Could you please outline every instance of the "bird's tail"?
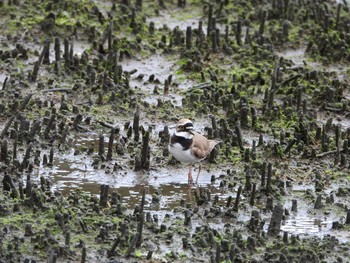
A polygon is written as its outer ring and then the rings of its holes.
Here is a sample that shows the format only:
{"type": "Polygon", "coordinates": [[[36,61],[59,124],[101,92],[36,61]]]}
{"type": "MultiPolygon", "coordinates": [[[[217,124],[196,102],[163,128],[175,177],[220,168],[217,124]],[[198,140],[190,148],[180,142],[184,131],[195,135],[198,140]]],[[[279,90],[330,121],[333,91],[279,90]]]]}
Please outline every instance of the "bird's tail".
{"type": "Polygon", "coordinates": [[[210,151],[212,151],[216,145],[221,144],[219,143],[223,143],[223,141],[219,140],[208,140],[209,142],[209,147],[210,151]]]}

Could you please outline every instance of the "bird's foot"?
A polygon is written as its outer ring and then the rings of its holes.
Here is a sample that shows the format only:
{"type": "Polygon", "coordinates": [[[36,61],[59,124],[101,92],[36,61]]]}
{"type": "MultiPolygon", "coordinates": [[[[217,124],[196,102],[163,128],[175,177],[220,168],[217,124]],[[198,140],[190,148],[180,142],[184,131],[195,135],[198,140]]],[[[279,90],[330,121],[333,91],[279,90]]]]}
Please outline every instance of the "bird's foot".
{"type": "Polygon", "coordinates": [[[188,184],[190,185],[194,185],[193,178],[191,173],[189,173],[188,176],[188,184]]]}
{"type": "Polygon", "coordinates": [[[188,185],[190,188],[194,187],[198,187],[198,183],[196,180],[196,182],[191,178],[192,179],[188,179],[188,185]]]}
{"type": "Polygon", "coordinates": [[[202,167],[200,163],[198,173],[196,177],[196,183],[198,186],[198,180],[202,167]]]}

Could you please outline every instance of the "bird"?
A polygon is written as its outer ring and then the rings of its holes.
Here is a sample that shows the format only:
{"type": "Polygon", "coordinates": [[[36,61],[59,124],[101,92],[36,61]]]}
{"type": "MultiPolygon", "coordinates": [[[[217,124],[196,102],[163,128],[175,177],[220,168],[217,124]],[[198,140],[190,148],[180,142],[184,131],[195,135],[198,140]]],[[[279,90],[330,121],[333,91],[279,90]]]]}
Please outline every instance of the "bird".
{"type": "Polygon", "coordinates": [[[201,171],[201,161],[205,159],[209,155],[216,145],[217,145],[222,141],[208,139],[204,136],[194,130],[194,126],[191,120],[186,118],[182,118],[177,122],[174,133],[170,138],[168,148],[170,153],[174,158],[182,163],[189,164],[188,183],[193,185],[192,168],[193,163],[199,163],[199,168],[198,173],[196,179],[196,183],[198,183],[198,178],[201,171]]]}

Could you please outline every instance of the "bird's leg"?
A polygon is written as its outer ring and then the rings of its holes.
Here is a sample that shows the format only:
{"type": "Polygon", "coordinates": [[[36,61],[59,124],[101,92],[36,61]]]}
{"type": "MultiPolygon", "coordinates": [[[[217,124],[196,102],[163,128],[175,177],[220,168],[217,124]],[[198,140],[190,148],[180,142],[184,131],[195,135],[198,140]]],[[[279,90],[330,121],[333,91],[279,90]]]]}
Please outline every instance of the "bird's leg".
{"type": "Polygon", "coordinates": [[[193,183],[192,172],[192,162],[189,166],[188,180],[188,184],[192,184],[193,183]]]}
{"type": "Polygon", "coordinates": [[[201,163],[199,163],[198,173],[196,179],[196,184],[198,184],[198,180],[200,172],[201,172],[201,167],[202,169],[201,163]]]}

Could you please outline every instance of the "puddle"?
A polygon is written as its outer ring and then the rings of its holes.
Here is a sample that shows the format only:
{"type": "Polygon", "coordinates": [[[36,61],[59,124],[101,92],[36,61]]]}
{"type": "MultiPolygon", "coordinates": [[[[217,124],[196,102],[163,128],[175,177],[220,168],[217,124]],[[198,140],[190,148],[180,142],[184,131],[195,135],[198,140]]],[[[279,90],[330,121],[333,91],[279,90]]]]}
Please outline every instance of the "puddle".
{"type": "Polygon", "coordinates": [[[349,0],[336,0],[336,3],[339,4],[343,4],[343,6],[345,2],[347,6],[348,4],[349,6],[350,2],[349,0]]]}
{"type": "Polygon", "coordinates": [[[125,59],[120,62],[125,72],[131,72],[135,70],[138,71],[130,76],[130,85],[132,88],[139,89],[145,93],[144,101],[150,104],[157,105],[159,100],[164,101],[170,100],[175,106],[181,106],[183,97],[177,93],[191,88],[194,84],[194,82],[190,80],[177,80],[176,73],[177,67],[174,63],[174,58],[169,57],[159,54],[153,54],[147,58],[139,59],[125,59]],[[165,81],[170,76],[172,76],[172,83],[169,88],[169,95],[162,95],[164,92],[164,85],[165,81]],[[153,94],[156,88],[160,95],[153,94]],[[154,77],[154,81],[149,81],[150,77],[154,77]],[[172,84],[176,83],[176,85],[172,84]]]}
{"type": "MultiPolygon", "coordinates": [[[[64,190],[64,188],[74,188],[83,187],[86,182],[95,182],[97,190],[93,192],[98,193],[100,184],[108,184],[111,188],[126,187],[131,187],[135,185],[146,185],[159,186],[165,184],[187,184],[187,178],[188,168],[184,165],[180,165],[176,168],[153,170],[146,172],[136,172],[132,170],[123,169],[113,172],[106,172],[99,169],[95,170],[90,164],[86,162],[86,157],[82,156],[74,156],[73,151],[71,153],[61,157],[56,157],[51,168],[41,168],[39,174],[52,179],[58,190],[64,190]]],[[[209,172],[203,169],[198,181],[199,185],[203,185],[210,184],[210,179],[213,173],[209,172]]],[[[217,177],[220,173],[216,172],[217,177]]],[[[125,166],[122,162],[120,165],[125,166]]],[[[197,173],[195,169],[194,174],[197,173]]]]}
{"type": "Polygon", "coordinates": [[[186,31],[187,27],[191,26],[192,30],[198,28],[199,22],[201,19],[200,17],[196,18],[191,18],[181,21],[179,21],[170,14],[168,13],[164,13],[159,17],[155,17],[148,20],[150,22],[154,22],[155,24],[155,28],[159,30],[160,29],[164,27],[164,25],[166,25],[172,30],[177,27],[182,31],[186,31]]]}
{"type": "Polygon", "coordinates": [[[305,48],[301,48],[299,49],[289,49],[282,51],[278,51],[274,52],[280,57],[282,57],[288,60],[290,60],[297,66],[302,66],[306,65],[303,63],[305,63],[310,66],[316,68],[320,68],[321,66],[321,64],[316,62],[310,62],[305,55],[305,48]]]}
{"type": "Polygon", "coordinates": [[[332,118],[332,127],[335,126],[333,127],[340,125],[342,131],[345,131],[350,128],[350,121],[348,118],[344,118],[344,114],[340,114],[328,112],[327,117],[325,114],[319,113],[317,115],[317,122],[321,128],[323,124],[325,125],[328,121],[328,120],[332,118]]]}
{"type": "Polygon", "coordinates": [[[8,75],[4,72],[0,71],[0,90],[2,90],[3,86],[5,80],[8,75]]]}
{"type": "Polygon", "coordinates": [[[324,229],[330,229],[331,227],[331,222],[323,221],[314,218],[301,216],[293,216],[285,221],[281,228],[282,231],[289,232],[289,233],[298,235],[303,234],[319,234],[324,235],[324,229]]]}
{"type": "MultiPolygon", "coordinates": [[[[193,29],[191,30],[198,29],[200,20],[202,23],[202,29],[204,34],[207,35],[207,20],[208,20],[207,16],[203,16],[203,11],[192,4],[187,6],[183,8],[168,9],[162,10],[158,16],[153,16],[147,19],[147,22],[154,22],[156,29],[161,30],[164,28],[164,25],[171,30],[175,29],[177,27],[182,31],[186,32],[187,28],[189,26],[193,29]]],[[[216,24],[216,28],[220,30],[221,33],[225,32],[226,24],[223,24],[217,21],[216,24]]],[[[246,28],[247,27],[243,27],[241,32],[245,32],[246,28]]],[[[242,35],[242,41],[244,38],[242,35]]]]}
{"type": "Polygon", "coordinates": [[[285,221],[282,222],[281,229],[282,232],[287,232],[291,235],[299,235],[300,237],[315,236],[322,238],[327,235],[331,235],[336,237],[341,242],[348,242],[350,237],[348,234],[343,231],[332,230],[333,222],[339,221],[341,218],[331,214],[329,216],[323,215],[308,215],[306,211],[302,210],[297,212],[291,212],[291,215],[288,216],[285,221]]]}
{"type": "MultiPolygon", "coordinates": [[[[95,169],[92,166],[92,157],[97,155],[99,144],[99,134],[90,133],[79,137],[73,141],[74,148],[63,155],[56,153],[54,159],[52,167],[40,167],[36,174],[50,179],[53,183],[54,189],[62,191],[66,193],[77,188],[81,188],[95,194],[99,194],[99,185],[103,184],[107,184],[114,189],[131,189],[145,185],[153,188],[164,187],[164,185],[181,185],[180,192],[183,190],[183,185],[187,185],[187,180],[188,166],[180,164],[173,166],[168,165],[165,160],[163,165],[156,164],[156,168],[149,171],[144,171],[136,172],[125,167],[130,167],[129,161],[133,160],[133,156],[121,156],[114,153],[113,159],[110,163],[106,162],[107,169],[95,169]],[[91,156],[87,158],[84,153],[78,155],[74,155],[75,149],[89,148],[94,147],[94,152],[91,156]],[[115,171],[110,171],[116,163],[120,168],[115,171]]],[[[198,182],[200,186],[211,184],[210,180],[212,175],[219,177],[221,171],[208,171],[209,166],[204,164],[198,182]]],[[[104,134],[105,144],[105,152],[107,152],[109,135],[104,134]]],[[[164,126],[160,125],[154,129],[154,135],[160,131],[163,130],[164,126]]],[[[198,166],[194,166],[193,175],[196,176],[198,166]]],[[[156,162],[154,159],[150,162],[156,162]]]]}
{"type": "Polygon", "coordinates": [[[305,54],[305,48],[302,48],[298,49],[289,49],[282,51],[275,51],[276,55],[277,55],[291,61],[296,65],[294,66],[305,66],[305,63],[310,67],[320,70],[326,71],[329,72],[336,72],[339,79],[340,80],[344,80],[346,77],[346,72],[348,68],[346,66],[338,65],[330,65],[324,66],[320,63],[319,62],[309,61],[309,60],[305,54]]]}
{"type": "Polygon", "coordinates": [[[175,106],[179,107],[183,105],[182,104],[183,96],[176,94],[171,94],[167,95],[156,95],[146,96],[143,100],[149,104],[153,105],[157,105],[159,101],[163,102],[167,101],[171,101],[171,103],[175,106]]]}
{"type": "MultiPolygon", "coordinates": [[[[91,45],[88,43],[77,40],[74,40],[73,43],[73,56],[77,55],[80,58],[84,51],[87,49],[91,48],[91,45]]],[[[55,53],[54,46],[54,42],[53,40],[50,44],[50,51],[49,53],[50,63],[53,63],[55,60],[55,53]]],[[[63,59],[64,51],[64,46],[63,39],[61,39],[61,59],[63,59]]],[[[41,44],[40,48],[38,45],[36,48],[37,49],[39,53],[43,50],[43,46],[41,44]]],[[[33,62],[37,61],[38,57],[36,57],[31,61],[33,62]]],[[[69,45],[70,47],[71,45],[71,41],[69,45]]]]}
{"type": "MultiPolygon", "coordinates": [[[[248,146],[251,147],[253,146],[253,141],[255,141],[257,147],[259,141],[260,133],[250,130],[241,129],[241,131],[243,139],[243,143],[248,146]]],[[[279,143],[280,141],[280,140],[275,138],[271,135],[267,134],[263,134],[263,140],[264,144],[269,143],[275,143],[273,142],[279,143]]]]}
{"type": "Polygon", "coordinates": [[[283,57],[286,59],[292,59],[295,64],[299,64],[303,63],[303,62],[305,58],[304,53],[305,53],[305,49],[287,49],[289,50],[280,51],[276,51],[276,53],[279,57],[283,57]]]}
{"type": "Polygon", "coordinates": [[[166,10],[162,10],[161,14],[159,16],[150,18],[146,21],[150,22],[154,22],[155,26],[156,29],[160,29],[164,27],[165,24],[169,29],[173,30],[177,26],[180,30],[185,31],[189,25],[193,28],[191,29],[198,28],[199,20],[203,20],[201,14],[200,10],[195,10],[186,8],[184,9],[166,10]]]}
{"type": "Polygon", "coordinates": [[[125,59],[120,63],[122,66],[124,71],[130,72],[134,70],[138,70],[130,78],[130,87],[141,86],[138,84],[142,83],[142,89],[152,93],[154,88],[154,83],[158,83],[158,85],[163,89],[164,82],[174,70],[172,70],[174,62],[169,60],[165,57],[159,54],[154,54],[147,58],[139,59],[125,59]],[[159,80],[148,84],[148,81],[151,75],[154,75],[154,79],[159,80]],[[141,73],[143,76],[142,81],[137,80],[137,78],[141,73]]]}

